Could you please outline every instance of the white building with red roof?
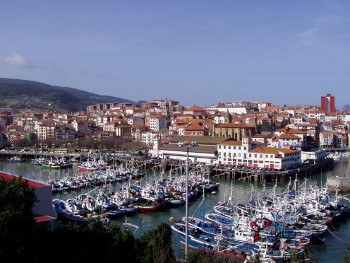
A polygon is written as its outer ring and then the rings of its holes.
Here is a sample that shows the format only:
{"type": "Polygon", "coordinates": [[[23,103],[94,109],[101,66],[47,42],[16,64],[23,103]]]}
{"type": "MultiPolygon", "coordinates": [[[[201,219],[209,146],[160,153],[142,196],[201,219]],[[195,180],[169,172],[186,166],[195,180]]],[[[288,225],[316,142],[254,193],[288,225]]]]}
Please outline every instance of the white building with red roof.
{"type": "Polygon", "coordinates": [[[252,141],[251,138],[246,137],[239,141],[226,141],[222,143],[218,144],[217,150],[218,152],[218,164],[232,165],[254,167],[258,168],[281,169],[288,169],[292,168],[297,167],[301,164],[301,151],[297,150],[293,150],[281,148],[271,147],[260,147],[259,143],[252,141]]]}
{"type": "Polygon", "coordinates": [[[302,147],[303,143],[303,138],[300,138],[300,137],[293,134],[281,134],[281,135],[277,137],[273,140],[272,145],[273,147],[284,148],[298,148],[302,147]]]}
{"type": "MultiPolygon", "coordinates": [[[[25,178],[21,178],[22,181],[27,182],[29,187],[34,189],[34,192],[37,199],[33,206],[32,211],[34,218],[37,223],[42,223],[49,222],[49,228],[53,229],[53,223],[56,219],[54,216],[54,212],[52,204],[52,186],[48,185],[32,180],[25,178]]],[[[0,180],[4,179],[5,180],[9,180],[15,178],[19,178],[18,176],[3,172],[0,171],[0,180]]]]}

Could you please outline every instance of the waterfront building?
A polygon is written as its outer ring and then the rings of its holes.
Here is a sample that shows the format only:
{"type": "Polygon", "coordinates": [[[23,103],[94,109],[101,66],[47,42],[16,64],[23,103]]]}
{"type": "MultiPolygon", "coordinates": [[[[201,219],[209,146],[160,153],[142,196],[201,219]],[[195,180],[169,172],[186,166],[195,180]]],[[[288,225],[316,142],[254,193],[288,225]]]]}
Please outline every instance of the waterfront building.
{"type": "Polygon", "coordinates": [[[56,129],[55,125],[46,125],[44,126],[39,126],[37,130],[38,140],[41,141],[51,141],[51,142],[55,141],[55,129],[56,129]]]}
{"type": "Polygon", "coordinates": [[[74,129],[70,126],[62,125],[57,125],[55,129],[55,139],[58,140],[65,141],[63,140],[69,141],[73,141],[75,138],[75,133],[74,129]]]}
{"type": "Polygon", "coordinates": [[[322,131],[321,133],[320,131],[319,142],[319,147],[322,148],[334,148],[336,144],[335,137],[335,136],[334,132],[330,131],[322,131]]]}
{"type": "Polygon", "coordinates": [[[245,166],[258,168],[281,169],[288,169],[292,168],[297,167],[301,164],[301,150],[293,150],[282,148],[261,146],[259,142],[253,141],[252,142],[251,138],[246,137],[239,141],[226,141],[222,143],[217,145],[218,157],[218,163],[228,165],[245,166]]]}
{"type": "MultiPolygon", "coordinates": [[[[193,161],[194,162],[204,163],[209,165],[217,162],[216,150],[216,146],[191,146],[188,153],[189,155],[189,160],[193,161]]],[[[159,148],[159,157],[166,160],[174,159],[175,160],[181,160],[185,161],[187,158],[187,147],[185,146],[181,146],[173,144],[169,144],[167,145],[163,145],[163,146],[159,148]]]]}
{"type": "Polygon", "coordinates": [[[313,151],[302,151],[301,154],[301,161],[302,163],[315,164],[323,164],[325,161],[327,157],[327,151],[323,149],[319,149],[321,150],[313,151]]]}
{"type": "MultiPolygon", "coordinates": [[[[169,144],[160,146],[158,150],[159,156],[160,158],[165,159],[186,160],[187,156],[187,145],[189,145],[188,149],[189,153],[189,158],[191,161],[204,163],[207,164],[212,164],[217,163],[217,144],[229,140],[233,140],[228,138],[207,136],[175,136],[169,138],[169,144]]],[[[152,149],[156,152],[158,149],[152,149]]]]}

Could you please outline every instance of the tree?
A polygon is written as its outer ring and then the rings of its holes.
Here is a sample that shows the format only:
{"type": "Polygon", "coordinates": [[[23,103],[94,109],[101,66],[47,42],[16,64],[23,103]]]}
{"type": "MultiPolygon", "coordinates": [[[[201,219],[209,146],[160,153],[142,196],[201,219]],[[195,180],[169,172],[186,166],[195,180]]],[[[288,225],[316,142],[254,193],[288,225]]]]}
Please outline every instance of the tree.
{"type": "Polygon", "coordinates": [[[32,255],[30,247],[31,241],[36,228],[36,224],[32,214],[32,208],[36,199],[33,188],[29,188],[27,181],[21,179],[20,177],[8,180],[0,179],[0,262],[9,262],[20,261],[25,258],[26,260],[30,259],[32,255]]]}
{"type": "Polygon", "coordinates": [[[165,223],[161,223],[157,228],[146,233],[138,239],[136,241],[136,246],[137,262],[144,263],[161,263],[165,262],[170,263],[175,263],[176,259],[172,247],[171,235],[172,235],[171,229],[169,225],[165,223]]]}
{"type": "Polygon", "coordinates": [[[341,262],[346,263],[350,263],[350,259],[346,251],[344,250],[342,253],[343,261],[341,262]]]}
{"type": "Polygon", "coordinates": [[[136,262],[135,240],[130,230],[121,231],[121,229],[118,225],[114,225],[114,226],[109,227],[107,231],[110,237],[109,246],[109,256],[110,260],[114,261],[125,262],[129,262],[131,263],[136,262]]]}
{"type": "Polygon", "coordinates": [[[350,104],[349,106],[348,104],[344,106],[343,109],[344,112],[350,112],[350,104]]]}
{"type": "Polygon", "coordinates": [[[188,263],[195,263],[199,262],[204,263],[233,263],[236,261],[232,258],[231,258],[216,254],[212,252],[201,251],[197,251],[189,254],[188,259],[188,263]]]}
{"type": "Polygon", "coordinates": [[[292,253],[290,261],[292,263],[300,263],[307,262],[311,263],[313,262],[311,258],[312,258],[312,253],[310,249],[311,248],[306,248],[303,253],[296,252],[292,253]]]}
{"type": "Polygon", "coordinates": [[[35,194],[33,189],[29,187],[27,182],[21,178],[17,178],[9,180],[0,179],[0,263],[15,262],[47,262],[48,258],[55,261],[55,253],[61,255],[60,249],[64,243],[64,258],[72,262],[117,262],[140,263],[175,263],[176,259],[172,246],[171,236],[172,232],[170,226],[164,223],[160,224],[157,228],[146,233],[137,240],[135,240],[131,231],[127,230],[123,231],[118,225],[111,226],[107,228],[103,225],[101,221],[95,221],[89,226],[82,226],[75,223],[70,223],[65,227],[56,229],[52,232],[37,226],[32,214],[32,209],[33,205],[36,200],[35,194]]]}
{"type": "Polygon", "coordinates": [[[64,243],[64,258],[70,262],[123,262],[134,263],[136,262],[135,247],[135,241],[131,232],[127,230],[123,231],[118,225],[114,225],[107,228],[103,225],[101,221],[94,221],[88,226],[82,226],[75,223],[70,223],[63,228],[55,230],[54,232],[43,232],[37,239],[40,245],[37,249],[38,253],[35,253],[41,257],[36,258],[37,262],[47,262],[48,257],[51,259],[56,251],[52,248],[57,248],[57,253],[61,253],[59,251],[64,243]]]}

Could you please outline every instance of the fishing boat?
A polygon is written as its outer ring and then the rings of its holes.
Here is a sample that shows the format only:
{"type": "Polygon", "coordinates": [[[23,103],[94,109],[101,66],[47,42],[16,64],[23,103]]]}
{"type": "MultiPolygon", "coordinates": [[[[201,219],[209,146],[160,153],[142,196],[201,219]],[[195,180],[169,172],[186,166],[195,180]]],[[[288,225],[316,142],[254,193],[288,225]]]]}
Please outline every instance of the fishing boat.
{"type": "Polygon", "coordinates": [[[91,216],[91,214],[85,213],[81,213],[76,209],[72,208],[72,205],[69,205],[66,201],[57,199],[53,199],[53,205],[58,216],[60,218],[65,221],[72,221],[83,224],[89,224],[96,218],[91,216]]]}
{"type": "Polygon", "coordinates": [[[77,169],[81,171],[91,171],[104,170],[107,168],[107,164],[104,160],[100,159],[97,160],[95,157],[94,160],[89,160],[89,159],[86,161],[76,165],[77,169]]]}
{"type": "Polygon", "coordinates": [[[142,198],[140,198],[133,204],[138,208],[139,212],[152,212],[159,211],[164,209],[168,206],[168,202],[164,200],[154,200],[142,198]]]}
{"type": "MultiPolygon", "coordinates": [[[[228,256],[239,257],[244,257],[252,253],[253,250],[257,251],[258,247],[255,245],[233,240],[223,239],[219,236],[213,235],[203,231],[199,228],[189,226],[188,231],[188,247],[193,249],[200,250],[215,252],[228,256]]],[[[184,245],[186,244],[186,228],[185,224],[179,223],[174,223],[171,227],[179,236],[181,244],[184,245]]]]}
{"type": "Polygon", "coordinates": [[[123,217],[126,213],[126,211],[122,208],[120,207],[116,204],[110,204],[104,208],[104,211],[108,217],[113,219],[123,217]]]}
{"type": "Polygon", "coordinates": [[[186,204],[186,200],[180,195],[176,195],[176,194],[172,196],[168,199],[168,201],[170,205],[170,207],[177,207],[184,206],[186,204]]]}
{"type": "Polygon", "coordinates": [[[73,166],[73,164],[63,158],[55,160],[52,159],[40,162],[43,168],[56,169],[60,169],[69,168],[73,166]]]}
{"type": "Polygon", "coordinates": [[[36,165],[43,165],[41,164],[47,161],[47,159],[43,157],[37,157],[39,158],[35,158],[31,159],[31,164],[36,165]]]}
{"type": "Polygon", "coordinates": [[[13,156],[9,158],[8,161],[9,162],[22,162],[25,160],[23,159],[19,156],[13,156]]]}

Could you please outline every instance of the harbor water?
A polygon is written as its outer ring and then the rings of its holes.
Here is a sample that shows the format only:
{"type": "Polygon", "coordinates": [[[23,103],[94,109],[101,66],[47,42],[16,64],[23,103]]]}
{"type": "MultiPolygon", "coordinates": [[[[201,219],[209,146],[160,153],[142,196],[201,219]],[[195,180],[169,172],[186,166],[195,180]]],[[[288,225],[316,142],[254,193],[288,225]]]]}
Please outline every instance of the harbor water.
{"type": "MultiPolygon", "coordinates": [[[[320,241],[311,245],[311,249],[314,261],[322,263],[335,262],[340,262],[342,258],[342,252],[350,249],[350,218],[330,226],[329,231],[326,235],[325,241],[320,241]]],[[[253,192],[261,194],[265,191],[271,191],[275,183],[271,182],[265,184],[258,182],[232,181],[228,179],[211,178],[212,180],[220,183],[219,190],[214,194],[207,194],[204,199],[204,213],[212,212],[213,206],[219,202],[227,200],[232,188],[233,192],[234,203],[247,203],[253,192]]],[[[59,170],[44,169],[40,166],[34,165],[28,162],[9,162],[3,159],[0,163],[0,171],[8,172],[15,175],[45,183],[50,180],[67,176],[72,176],[76,173],[75,168],[71,168],[59,170]]],[[[149,230],[153,229],[162,222],[171,224],[169,218],[181,219],[185,214],[185,207],[179,208],[172,208],[159,212],[140,213],[129,217],[113,220],[112,224],[123,224],[125,220],[139,227],[135,233],[136,238],[149,230]]],[[[320,186],[326,184],[327,176],[335,175],[344,176],[349,176],[350,172],[350,163],[349,159],[344,158],[336,163],[334,170],[321,172],[320,174],[311,175],[306,178],[298,178],[299,182],[306,180],[320,186]]],[[[201,203],[203,199],[199,199],[190,203],[189,212],[189,216],[199,216],[202,212],[201,203]]],[[[53,194],[53,199],[57,198],[65,200],[93,189],[89,189],[53,194]]],[[[173,232],[173,247],[177,257],[184,258],[184,250],[180,245],[177,235],[173,232]]],[[[277,183],[277,192],[282,192],[285,188],[288,182],[277,183]]],[[[115,183],[112,187],[116,191],[122,187],[124,183],[115,183]]],[[[156,174],[150,173],[143,180],[151,180],[156,174]]],[[[341,195],[350,197],[350,193],[341,193],[341,195]]]]}

